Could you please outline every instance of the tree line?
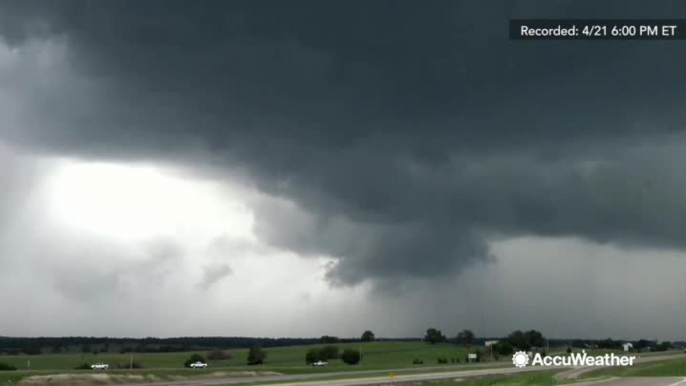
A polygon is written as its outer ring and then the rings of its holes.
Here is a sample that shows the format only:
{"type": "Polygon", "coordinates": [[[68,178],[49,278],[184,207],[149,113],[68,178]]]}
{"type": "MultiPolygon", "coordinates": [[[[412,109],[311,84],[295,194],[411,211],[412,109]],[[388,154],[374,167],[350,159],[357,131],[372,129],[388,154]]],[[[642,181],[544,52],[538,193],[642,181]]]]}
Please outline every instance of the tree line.
{"type": "MultiPolygon", "coordinates": [[[[341,338],[327,335],[317,338],[262,338],[240,337],[188,337],[166,338],[120,338],[98,337],[0,337],[0,354],[11,355],[36,355],[44,353],[61,353],[65,352],[98,353],[154,353],[206,351],[257,347],[268,348],[305,345],[365,342],[374,341],[375,337],[372,331],[367,330],[358,338],[341,338]]],[[[399,339],[403,340],[417,340],[415,339],[399,339]]]]}
{"type": "Polygon", "coordinates": [[[534,330],[523,331],[517,330],[504,337],[492,339],[477,339],[471,330],[464,330],[458,333],[454,338],[450,339],[439,330],[435,328],[428,328],[424,337],[424,341],[431,344],[444,343],[455,343],[468,347],[475,344],[482,345],[488,340],[497,341],[491,349],[494,355],[511,355],[516,351],[526,351],[537,350],[542,351],[550,345],[555,346],[567,346],[570,352],[572,348],[582,348],[613,349],[618,350],[623,348],[623,343],[632,343],[631,351],[640,351],[644,350],[657,351],[665,351],[675,348],[684,348],[684,342],[673,342],[665,341],[661,342],[642,339],[635,341],[626,341],[614,340],[609,338],[597,340],[580,340],[546,339],[540,331],[534,330]]]}
{"type": "MultiPolygon", "coordinates": [[[[34,355],[45,353],[79,352],[86,353],[136,353],[208,351],[218,349],[230,349],[258,347],[266,348],[318,344],[322,343],[322,338],[262,338],[240,337],[189,337],[167,338],[119,338],[97,337],[38,337],[34,338],[22,337],[0,337],[0,354],[13,355],[25,354],[34,355]]],[[[337,339],[340,343],[351,342],[357,342],[361,339],[337,339]]]]}
{"type": "MultiPolygon", "coordinates": [[[[477,338],[471,330],[465,329],[452,338],[447,337],[437,328],[429,328],[423,338],[408,338],[378,339],[371,330],[367,330],[358,338],[341,338],[327,335],[317,338],[272,338],[226,337],[126,338],[92,337],[0,337],[0,354],[11,355],[71,352],[94,353],[106,353],[187,352],[259,347],[265,348],[304,345],[367,342],[378,340],[409,341],[423,340],[431,344],[446,342],[467,346],[482,345],[488,340],[499,340],[498,345],[493,348],[500,356],[514,350],[523,350],[528,351],[533,347],[541,347],[549,341],[537,330],[524,331],[516,330],[505,337],[495,338],[477,338]]],[[[550,339],[550,345],[580,348],[621,349],[624,341],[608,339],[596,340],[570,339],[550,339]]],[[[631,342],[635,351],[647,350],[660,351],[674,347],[681,348],[685,346],[684,342],[661,342],[642,339],[631,342]]]]}

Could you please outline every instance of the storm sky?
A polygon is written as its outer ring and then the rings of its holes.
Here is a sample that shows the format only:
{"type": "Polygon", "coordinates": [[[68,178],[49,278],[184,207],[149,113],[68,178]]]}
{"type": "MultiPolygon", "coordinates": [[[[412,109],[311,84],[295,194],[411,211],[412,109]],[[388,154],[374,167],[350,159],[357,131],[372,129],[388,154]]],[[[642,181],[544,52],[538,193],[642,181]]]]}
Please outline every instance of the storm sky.
{"type": "Polygon", "coordinates": [[[500,336],[516,329],[536,329],[553,338],[686,339],[682,328],[686,297],[686,139],[686,48],[683,42],[509,41],[509,18],[686,18],[686,4],[670,1],[373,1],[0,0],[0,299],[7,313],[0,317],[0,335],[194,336],[358,336],[367,328],[384,337],[418,336],[434,325],[450,336],[467,327],[480,336],[500,336]]]}

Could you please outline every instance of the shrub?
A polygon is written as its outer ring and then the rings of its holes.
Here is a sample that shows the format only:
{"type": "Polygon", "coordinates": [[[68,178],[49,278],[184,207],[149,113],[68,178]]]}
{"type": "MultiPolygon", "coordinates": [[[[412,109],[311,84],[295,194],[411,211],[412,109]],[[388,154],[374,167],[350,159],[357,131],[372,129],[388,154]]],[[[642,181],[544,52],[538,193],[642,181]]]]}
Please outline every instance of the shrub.
{"type": "Polygon", "coordinates": [[[509,356],[513,354],[514,354],[515,350],[511,343],[507,341],[501,341],[494,345],[493,349],[495,353],[496,353],[503,356],[509,356]]]}
{"type": "Polygon", "coordinates": [[[414,359],[413,362],[413,364],[418,365],[424,364],[423,363],[423,361],[419,359],[414,359]]]}
{"type": "Polygon", "coordinates": [[[91,365],[89,363],[85,363],[85,362],[75,367],[75,370],[91,370],[91,365]]]}
{"type": "Polygon", "coordinates": [[[213,350],[207,354],[207,358],[210,360],[227,360],[232,358],[232,356],[228,353],[222,350],[213,350]]]}
{"type": "Polygon", "coordinates": [[[8,363],[2,362],[0,362],[0,371],[13,371],[18,369],[13,365],[8,363]]]}
{"type": "Polygon", "coordinates": [[[567,354],[571,354],[572,352],[572,348],[570,347],[569,346],[566,350],[567,354]]]}
{"type": "Polygon", "coordinates": [[[351,365],[358,364],[360,361],[360,354],[357,350],[347,349],[345,350],[344,350],[341,356],[342,361],[347,364],[351,365]]]}
{"type": "Polygon", "coordinates": [[[447,358],[437,358],[437,363],[440,364],[447,364],[448,362],[447,358]]]}
{"type": "Polygon", "coordinates": [[[184,367],[190,367],[191,364],[197,362],[201,362],[205,363],[206,362],[205,358],[201,355],[196,353],[197,354],[192,354],[184,363],[184,367]]]}
{"type": "Polygon", "coordinates": [[[263,364],[265,359],[267,355],[265,351],[264,351],[259,347],[252,347],[248,353],[247,362],[248,365],[259,365],[263,364]]]}
{"type": "Polygon", "coordinates": [[[313,349],[308,350],[306,354],[306,364],[311,364],[320,360],[322,360],[321,357],[321,351],[317,349],[313,348],[313,349]]]}

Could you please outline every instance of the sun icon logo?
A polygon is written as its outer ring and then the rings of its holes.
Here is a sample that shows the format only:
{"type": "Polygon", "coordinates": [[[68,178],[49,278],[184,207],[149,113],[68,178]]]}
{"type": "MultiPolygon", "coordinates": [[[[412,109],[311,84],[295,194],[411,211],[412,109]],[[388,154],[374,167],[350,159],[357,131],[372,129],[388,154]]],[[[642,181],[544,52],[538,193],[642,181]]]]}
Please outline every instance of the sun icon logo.
{"type": "Polygon", "coordinates": [[[521,351],[514,353],[512,360],[513,363],[516,367],[521,368],[525,367],[528,363],[529,361],[529,357],[525,352],[521,351]]]}

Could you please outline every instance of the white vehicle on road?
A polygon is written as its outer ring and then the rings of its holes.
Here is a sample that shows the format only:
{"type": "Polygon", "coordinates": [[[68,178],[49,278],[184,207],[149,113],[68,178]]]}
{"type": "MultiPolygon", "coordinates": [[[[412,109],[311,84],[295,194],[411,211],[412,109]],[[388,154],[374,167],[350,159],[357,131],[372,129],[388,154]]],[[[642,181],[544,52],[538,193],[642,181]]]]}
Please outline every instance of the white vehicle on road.
{"type": "Polygon", "coordinates": [[[312,363],[312,366],[318,366],[316,367],[323,366],[327,366],[328,364],[327,362],[323,361],[319,360],[321,361],[319,361],[312,363]]]}
{"type": "Polygon", "coordinates": [[[98,363],[91,365],[91,369],[96,370],[105,370],[109,368],[108,364],[101,363],[98,363]]]}
{"type": "Polygon", "coordinates": [[[206,368],[207,366],[207,364],[202,362],[198,362],[200,361],[190,364],[190,368],[206,368]]]}

